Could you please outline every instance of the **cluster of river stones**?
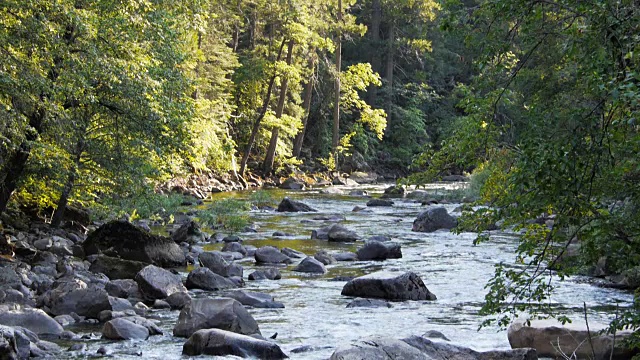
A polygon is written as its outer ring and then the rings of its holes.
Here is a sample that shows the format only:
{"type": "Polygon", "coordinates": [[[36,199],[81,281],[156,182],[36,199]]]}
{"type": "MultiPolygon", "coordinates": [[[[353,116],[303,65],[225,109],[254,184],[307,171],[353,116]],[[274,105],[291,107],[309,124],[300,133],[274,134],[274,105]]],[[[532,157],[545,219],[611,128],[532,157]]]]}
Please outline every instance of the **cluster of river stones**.
{"type": "MultiPolygon", "coordinates": [[[[22,359],[45,356],[58,357],[66,350],[70,356],[87,355],[86,341],[92,339],[91,334],[81,337],[65,328],[74,324],[103,324],[100,336],[110,340],[143,340],[163,332],[150,315],[153,308],[180,311],[172,336],[185,338],[183,355],[231,355],[264,359],[280,359],[288,357],[273,339],[263,337],[257,323],[246,308],[285,308],[269,294],[241,290],[245,280],[244,268],[234,261],[252,256],[261,267],[246,277],[249,281],[281,279],[280,267],[293,264],[296,272],[323,274],[327,272],[325,266],[338,261],[379,260],[403,257],[400,245],[383,236],[368,238],[356,252],[333,253],[321,251],[311,256],[286,248],[245,246],[238,237],[228,236],[221,251],[205,251],[198,245],[208,240],[193,221],[187,221],[173,232],[171,238],[156,235],[127,221],[112,221],[101,226],[87,236],[72,231],[50,230],[43,225],[24,232],[4,235],[11,238],[17,260],[0,261],[0,359],[22,359]],[[198,264],[185,278],[174,268],[184,268],[188,262],[198,264]],[[194,290],[212,292],[216,298],[192,296],[194,290]],[[75,343],[65,350],[55,343],[61,339],[75,343]]],[[[520,340],[544,335],[531,335],[531,327],[510,328],[509,336],[517,349],[479,352],[449,343],[442,334],[432,332],[403,339],[373,337],[335,350],[331,359],[536,359],[538,355],[555,354],[555,349],[545,350],[543,344],[532,350],[532,343],[520,340]]],[[[342,295],[355,298],[348,306],[387,307],[390,301],[431,301],[437,298],[414,272],[399,273],[377,272],[348,280],[342,290],[342,295]]],[[[419,214],[413,225],[413,230],[426,232],[452,228],[457,221],[442,207],[433,206],[419,214]]],[[[312,238],[343,242],[360,241],[358,234],[337,223],[313,231],[312,238]]],[[[284,198],[276,211],[288,212],[315,211],[303,203],[284,198]]],[[[372,200],[367,206],[392,206],[385,200],[372,200]]],[[[604,359],[611,345],[605,341],[599,349],[604,359]]],[[[110,350],[104,347],[97,350],[99,355],[108,355],[110,350]]],[[[571,333],[570,338],[579,340],[585,334],[571,333]]]]}

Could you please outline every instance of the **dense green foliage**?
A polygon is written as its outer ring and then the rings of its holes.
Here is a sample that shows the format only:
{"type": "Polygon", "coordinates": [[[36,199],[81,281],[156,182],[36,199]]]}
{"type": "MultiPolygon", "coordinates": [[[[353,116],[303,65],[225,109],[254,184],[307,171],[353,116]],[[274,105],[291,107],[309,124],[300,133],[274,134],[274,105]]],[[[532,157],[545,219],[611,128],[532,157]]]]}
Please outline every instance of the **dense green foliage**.
{"type": "MultiPolygon", "coordinates": [[[[640,133],[637,124],[640,107],[639,83],[640,15],[637,5],[630,1],[585,2],[581,1],[533,1],[499,0],[480,2],[472,8],[450,3],[450,27],[464,34],[476,54],[478,74],[458,91],[464,96],[458,107],[465,113],[456,120],[455,130],[438,147],[423,154],[420,165],[426,170],[411,177],[410,182],[430,181],[447,172],[477,168],[482,183],[479,204],[489,205],[474,211],[470,206],[464,213],[459,230],[482,231],[497,223],[502,228],[521,232],[514,265],[500,264],[489,284],[484,313],[503,315],[497,319],[503,326],[524,310],[534,314],[563,316],[547,304],[555,284],[549,277],[580,273],[599,275],[632,274],[640,263],[640,194],[639,169],[640,133]]],[[[631,308],[613,326],[637,329],[640,322],[637,309],[631,308]]],[[[477,242],[491,240],[483,234],[477,242]]]]}

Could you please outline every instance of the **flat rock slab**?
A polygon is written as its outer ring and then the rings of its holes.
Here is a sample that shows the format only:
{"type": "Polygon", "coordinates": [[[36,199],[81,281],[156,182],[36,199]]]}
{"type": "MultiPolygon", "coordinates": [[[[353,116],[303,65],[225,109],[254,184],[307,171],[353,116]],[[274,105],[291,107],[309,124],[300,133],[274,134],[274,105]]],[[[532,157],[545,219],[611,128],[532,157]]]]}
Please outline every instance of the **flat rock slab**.
{"type": "Polygon", "coordinates": [[[341,294],[345,296],[361,297],[366,298],[380,298],[394,301],[415,300],[436,300],[436,296],[428,290],[420,277],[413,272],[399,273],[381,271],[356,278],[350,281],[344,286],[341,294]]]}
{"type": "MultiPolygon", "coordinates": [[[[508,339],[512,348],[535,348],[539,356],[544,357],[561,358],[563,354],[570,354],[575,353],[578,359],[593,358],[591,347],[592,344],[596,360],[610,359],[611,351],[615,336],[608,334],[597,333],[607,327],[603,324],[597,324],[590,322],[591,338],[589,342],[589,334],[584,323],[580,322],[563,325],[554,319],[548,320],[532,320],[529,327],[522,322],[513,323],[508,330],[508,339]]],[[[631,331],[621,331],[616,334],[615,341],[614,359],[630,359],[635,352],[623,346],[625,337],[631,336],[631,331]]]]}
{"type": "Polygon", "coordinates": [[[183,346],[183,355],[193,356],[202,355],[225,356],[231,355],[243,358],[269,359],[274,360],[288,358],[277,344],[264,340],[257,339],[252,337],[218,329],[203,329],[194,333],[183,346]]]}

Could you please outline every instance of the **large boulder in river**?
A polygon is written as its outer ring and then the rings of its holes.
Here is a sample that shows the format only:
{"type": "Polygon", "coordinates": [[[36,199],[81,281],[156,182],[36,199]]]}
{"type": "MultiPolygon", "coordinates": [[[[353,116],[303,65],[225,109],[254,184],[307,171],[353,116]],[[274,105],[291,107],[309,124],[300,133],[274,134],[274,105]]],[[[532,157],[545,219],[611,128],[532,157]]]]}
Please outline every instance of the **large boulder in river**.
{"type": "Polygon", "coordinates": [[[339,224],[332,225],[327,234],[328,241],[333,242],[354,242],[361,238],[353,231],[339,224]]]}
{"type": "Polygon", "coordinates": [[[165,237],[151,234],[128,222],[124,221],[114,221],[103,225],[89,235],[83,244],[84,250],[86,255],[92,255],[101,253],[109,256],[152,264],[163,267],[177,267],[186,265],[186,259],[184,254],[178,245],[172,239],[165,237]]]}
{"type": "Polygon", "coordinates": [[[173,294],[174,293],[187,291],[183,284],[180,276],[169,271],[150,264],[142,270],[136,275],[135,280],[137,283],[140,291],[147,300],[164,299],[173,294]]]}
{"type": "Polygon", "coordinates": [[[178,320],[173,330],[174,336],[183,337],[189,337],[198,330],[214,328],[247,335],[260,334],[260,330],[256,321],[238,301],[229,298],[213,299],[203,298],[205,299],[194,299],[181,310],[178,320]]]}
{"type": "Polygon", "coordinates": [[[235,356],[243,358],[251,358],[272,360],[288,358],[276,343],[258,339],[252,337],[218,329],[203,329],[194,333],[183,346],[183,355],[194,356],[202,355],[225,356],[235,356]]]}
{"type": "Polygon", "coordinates": [[[614,359],[630,359],[635,353],[624,346],[624,338],[632,335],[630,331],[619,332],[615,335],[598,333],[605,327],[601,325],[596,325],[590,321],[590,336],[585,325],[581,323],[562,324],[555,320],[532,320],[528,326],[523,322],[517,322],[510,325],[507,336],[512,348],[535,348],[540,357],[562,358],[566,354],[575,354],[578,359],[585,359],[604,360],[610,358],[612,349],[615,342],[614,359]]]}
{"type": "Polygon", "coordinates": [[[186,281],[186,287],[189,289],[200,289],[214,291],[235,288],[239,287],[234,282],[216,273],[207,268],[201,267],[190,272],[186,281]]]}
{"type": "Polygon", "coordinates": [[[364,246],[358,249],[356,253],[359,261],[360,260],[364,261],[369,260],[378,260],[395,259],[402,258],[401,248],[400,244],[389,242],[384,243],[379,241],[369,240],[365,242],[364,246]]]}
{"type": "Polygon", "coordinates": [[[305,204],[301,202],[292,200],[287,197],[285,197],[278,206],[276,212],[316,212],[316,210],[305,204]]]}
{"type": "Polygon", "coordinates": [[[64,330],[60,324],[40,309],[25,308],[21,309],[11,310],[0,312],[0,324],[10,326],[19,326],[27,329],[38,335],[53,336],[59,336],[64,330]]]}
{"type": "Polygon", "coordinates": [[[96,273],[104,273],[110,280],[123,279],[133,279],[138,272],[148,265],[147,263],[123,259],[109,256],[100,255],[95,258],[89,269],[89,270],[96,273]]]}
{"type": "Polygon", "coordinates": [[[262,264],[291,264],[292,260],[275,247],[271,246],[265,246],[257,249],[254,256],[257,263],[262,264]]]}
{"type": "Polygon", "coordinates": [[[421,232],[433,232],[440,229],[452,229],[458,224],[455,218],[448,214],[447,210],[443,207],[434,207],[421,212],[413,223],[412,231],[421,232]]]}
{"type": "Polygon", "coordinates": [[[38,335],[25,328],[17,326],[15,327],[0,325],[0,359],[5,360],[29,359],[33,357],[48,358],[60,358],[60,354],[61,350],[59,346],[51,342],[40,340],[38,335]]]}
{"type": "Polygon", "coordinates": [[[398,273],[380,271],[353,279],[345,284],[341,293],[342,295],[347,296],[370,298],[379,298],[396,301],[413,300],[436,300],[436,296],[430,292],[418,275],[412,272],[398,273]]]}

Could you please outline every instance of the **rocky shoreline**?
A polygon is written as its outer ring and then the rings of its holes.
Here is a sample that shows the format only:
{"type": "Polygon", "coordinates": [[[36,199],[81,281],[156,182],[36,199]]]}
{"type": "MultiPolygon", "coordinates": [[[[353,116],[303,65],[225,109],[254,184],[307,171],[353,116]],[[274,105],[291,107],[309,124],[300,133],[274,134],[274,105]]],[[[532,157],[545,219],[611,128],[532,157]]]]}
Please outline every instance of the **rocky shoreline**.
{"type": "MultiPolygon", "coordinates": [[[[296,273],[325,274],[327,265],[342,261],[398,259],[402,257],[401,246],[379,235],[366,240],[336,219],[334,224],[313,231],[312,237],[330,242],[357,242],[358,251],[350,253],[329,253],[321,251],[311,256],[291,249],[266,246],[258,248],[246,245],[236,236],[225,237],[222,251],[204,251],[202,245],[210,241],[200,230],[197,223],[187,220],[168,237],[154,235],[140,227],[125,221],[113,221],[101,225],[79,222],[77,216],[62,229],[52,229],[43,223],[31,223],[28,229],[2,228],[2,237],[15,255],[0,257],[0,352],[6,359],[24,359],[32,357],[92,356],[109,355],[111,351],[107,346],[88,353],[87,342],[99,338],[114,340],[144,340],[163,333],[154,320],[151,313],[162,309],[178,313],[172,336],[185,338],[183,355],[230,355],[270,359],[287,358],[274,339],[262,336],[258,325],[246,308],[284,308],[282,304],[266,293],[241,290],[246,281],[270,281],[279,279],[281,266],[291,266],[296,273]],[[78,324],[101,325],[101,334],[79,336],[65,328],[78,324]],[[236,261],[251,258],[263,267],[247,275],[236,261]],[[193,291],[205,291],[216,298],[194,298],[193,291]],[[190,263],[196,265],[185,278],[179,274],[190,263]],[[57,344],[61,341],[74,343],[65,350],[57,344]]],[[[417,358],[449,359],[452,354],[464,354],[460,359],[534,359],[538,357],[533,349],[481,353],[451,344],[431,334],[399,340],[389,338],[364,340],[349,347],[336,349],[331,359],[362,359],[383,354],[392,359],[417,358]]],[[[398,301],[435,301],[437,297],[415,273],[376,272],[365,276],[346,280],[341,295],[355,298],[347,307],[387,307],[398,301]]],[[[418,216],[413,225],[413,231],[428,232],[455,227],[455,220],[443,207],[429,207],[418,216]]],[[[285,198],[274,212],[315,211],[305,204],[285,198]]],[[[293,189],[309,185],[300,179],[286,179],[276,185],[293,189]]],[[[393,201],[371,202],[368,206],[393,206],[393,201]]],[[[519,347],[538,346],[534,343],[520,343],[519,347]]],[[[348,181],[337,176],[331,183],[348,181]]],[[[392,186],[387,194],[397,196],[392,186]]]]}

